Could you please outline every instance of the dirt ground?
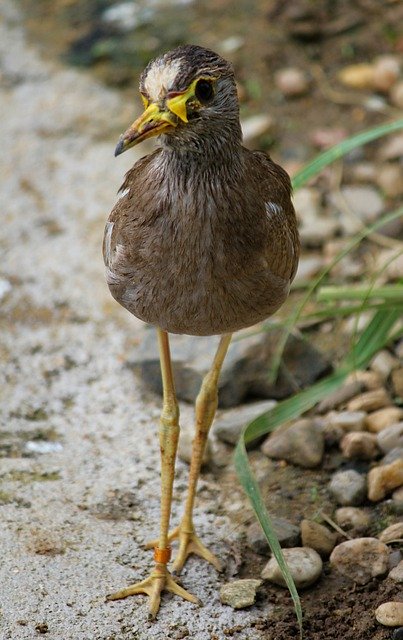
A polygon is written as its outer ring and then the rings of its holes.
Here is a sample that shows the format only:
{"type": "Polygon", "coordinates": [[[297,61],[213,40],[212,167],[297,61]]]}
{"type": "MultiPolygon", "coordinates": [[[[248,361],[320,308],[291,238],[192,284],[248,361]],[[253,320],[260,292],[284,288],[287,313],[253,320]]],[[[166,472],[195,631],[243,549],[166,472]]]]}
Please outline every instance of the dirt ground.
{"type": "MultiPolygon", "coordinates": [[[[59,640],[159,640],[189,638],[196,640],[286,640],[299,637],[292,604],[286,591],[266,584],[260,589],[255,607],[237,612],[219,603],[219,585],[236,577],[259,577],[263,559],[245,546],[244,528],[253,517],[238,484],[230,460],[230,448],[223,450],[229,465],[207,467],[200,482],[195,520],[200,536],[226,563],[223,575],[196,559],[191,559],[182,574],[183,585],[205,602],[201,609],[166,595],[157,622],[148,622],[146,600],[141,597],[106,604],[104,595],[148,574],[151,556],[141,548],[144,540],[155,536],[158,524],[159,456],[156,428],[161,400],[147,391],[124,363],[145,329],[112,301],[104,282],[100,246],[105,220],[123,176],[137,156],[112,159],[116,136],[133,118],[133,88],[107,88],[99,79],[110,81],[113,65],[98,63],[92,71],[77,71],[57,58],[74,44],[70,25],[63,29],[46,3],[21,3],[27,14],[9,0],[0,0],[1,157],[3,224],[0,230],[0,246],[4,255],[0,272],[0,356],[2,360],[0,454],[0,537],[2,553],[0,572],[0,639],[30,640],[42,635],[59,640]],[[40,26],[43,8],[47,17],[40,26]]],[[[245,57],[235,52],[234,60],[246,93],[243,109],[246,115],[265,110],[267,103],[278,124],[276,136],[262,142],[289,162],[304,160],[314,152],[305,132],[312,126],[344,126],[350,132],[384,119],[385,113],[368,112],[354,94],[344,92],[339,103],[328,98],[326,82],[320,82],[298,103],[284,103],[270,87],[275,68],[302,61],[313,76],[326,67],[330,79],[338,66],[358,56],[370,58],[391,48],[397,3],[387,2],[380,18],[378,2],[341,3],[334,14],[322,4],[319,32],[301,50],[301,38],[289,38],[291,3],[256,3],[245,22],[249,4],[237,3],[237,11],[229,12],[229,2],[222,2],[203,5],[189,27],[192,38],[214,48],[217,40],[241,33],[248,40],[245,57]],[[220,21],[219,35],[213,28],[221,14],[228,18],[220,21]]],[[[373,611],[381,602],[402,597],[396,584],[375,580],[361,588],[325,570],[317,585],[301,593],[306,639],[387,640],[392,632],[376,623],[373,611]]],[[[330,503],[325,488],[327,472],[308,472],[272,464],[267,488],[271,511],[297,523],[330,503]],[[315,488],[320,498],[310,500],[315,488]],[[284,499],[284,486],[291,497],[284,499]]],[[[172,520],[177,523],[186,486],[187,465],[179,460],[172,520]]],[[[192,423],[191,407],[181,405],[183,423],[192,423]]],[[[85,15],[80,26],[83,36],[92,24],[85,15]]],[[[254,464],[259,467],[262,457],[256,453],[254,464]]],[[[378,512],[386,523],[390,514],[378,512]]],[[[65,0],[59,6],[75,6],[65,0]]]]}

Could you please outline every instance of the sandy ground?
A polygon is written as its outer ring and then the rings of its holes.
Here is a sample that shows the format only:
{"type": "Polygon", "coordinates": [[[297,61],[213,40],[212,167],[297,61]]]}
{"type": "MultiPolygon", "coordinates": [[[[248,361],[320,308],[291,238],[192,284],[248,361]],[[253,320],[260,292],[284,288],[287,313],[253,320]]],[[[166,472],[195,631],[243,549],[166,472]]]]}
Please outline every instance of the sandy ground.
{"type": "MultiPolygon", "coordinates": [[[[117,132],[135,116],[132,104],[122,104],[120,96],[96,83],[90,76],[45,63],[25,40],[22,19],[12,2],[0,0],[1,147],[1,252],[0,291],[1,353],[0,510],[0,541],[2,553],[0,572],[0,639],[27,640],[43,634],[58,640],[119,640],[180,638],[189,637],[197,640],[262,637],[249,626],[257,615],[255,610],[236,612],[219,604],[217,573],[200,560],[190,560],[183,575],[183,584],[206,603],[202,609],[166,595],[157,622],[148,623],[145,597],[105,604],[104,595],[147,575],[151,561],[150,552],[142,551],[141,542],[157,532],[159,505],[159,459],[156,433],[160,406],[159,398],[148,396],[124,364],[126,354],[144,328],[113,302],[105,285],[100,249],[104,223],[126,169],[134,162],[133,152],[115,160],[113,150],[117,132]]],[[[213,550],[225,558],[228,539],[233,534],[227,518],[217,515],[217,489],[211,478],[203,479],[195,521],[200,534],[213,550]]],[[[186,464],[179,463],[173,519],[177,522],[186,485],[186,464]]]]}

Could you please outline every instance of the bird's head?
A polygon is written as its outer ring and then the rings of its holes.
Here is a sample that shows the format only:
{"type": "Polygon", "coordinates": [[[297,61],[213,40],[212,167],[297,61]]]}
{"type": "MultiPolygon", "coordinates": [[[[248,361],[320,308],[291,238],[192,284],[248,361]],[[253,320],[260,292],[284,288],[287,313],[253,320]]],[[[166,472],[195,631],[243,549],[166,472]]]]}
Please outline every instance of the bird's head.
{"type": "Polygon", "coordinates": [[[186,45],[177,48],[151,61],[142,73],[140,80],[140,91],[145,109],[143,113],[126,131],[121,137],[115,151],[116,156],[149,137],[163,135],[166,145],[200,147],[200,141],[206,140],[216,144],[218,139],[240,141],[239,109],[233,70],[229,63],[213,51],[198,46],[186,45]]]}

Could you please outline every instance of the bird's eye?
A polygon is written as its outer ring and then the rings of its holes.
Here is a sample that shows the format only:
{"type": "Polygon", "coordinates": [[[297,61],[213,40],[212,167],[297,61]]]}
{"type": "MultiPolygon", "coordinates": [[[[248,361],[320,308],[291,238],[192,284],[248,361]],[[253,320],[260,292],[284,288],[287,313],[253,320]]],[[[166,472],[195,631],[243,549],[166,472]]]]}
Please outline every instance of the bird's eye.
{"type": "Polygon", "coordinates": [[[200,79],[197,83],[195,87],[195,95],[197,99],[198,99],[200,103],[205,104],[209,102],[213,98],[214,94],[213,84],[211,81],[204,79],[200,79]]]}

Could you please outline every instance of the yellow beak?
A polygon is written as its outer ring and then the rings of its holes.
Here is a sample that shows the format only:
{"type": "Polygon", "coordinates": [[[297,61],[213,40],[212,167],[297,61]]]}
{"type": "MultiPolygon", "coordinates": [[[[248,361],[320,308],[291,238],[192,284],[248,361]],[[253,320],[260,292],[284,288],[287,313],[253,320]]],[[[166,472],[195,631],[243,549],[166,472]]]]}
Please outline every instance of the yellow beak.
{"type": "Polygon", "coordinates": [[[186,103],[191,93],[188,89],[186,92],[180,93],[166,100],[166,110],[161,110],[157,104],[153,103],[148,106],[144,112],[125,132],[120,138],[115,150],[115,156],[119,155],[128,149],[148,138],[165,133],[177,126],[179,120],[188,123],[186,107],[186,103]]]}

